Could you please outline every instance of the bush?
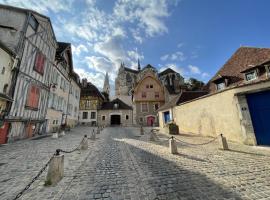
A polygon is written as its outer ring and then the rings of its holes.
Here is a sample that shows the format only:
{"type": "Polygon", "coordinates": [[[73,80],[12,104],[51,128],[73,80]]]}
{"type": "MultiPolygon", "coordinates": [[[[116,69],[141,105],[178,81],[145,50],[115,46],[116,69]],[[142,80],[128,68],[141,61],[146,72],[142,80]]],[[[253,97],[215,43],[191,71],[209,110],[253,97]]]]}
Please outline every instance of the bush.
{"type": "Polygon", "coordinates": [[[174,123],[170,123],[169,125],[168,123],[169,134],[171,134],[175,135],[179,134],[179,129],[178,125],[177,125],[174,123]]]}

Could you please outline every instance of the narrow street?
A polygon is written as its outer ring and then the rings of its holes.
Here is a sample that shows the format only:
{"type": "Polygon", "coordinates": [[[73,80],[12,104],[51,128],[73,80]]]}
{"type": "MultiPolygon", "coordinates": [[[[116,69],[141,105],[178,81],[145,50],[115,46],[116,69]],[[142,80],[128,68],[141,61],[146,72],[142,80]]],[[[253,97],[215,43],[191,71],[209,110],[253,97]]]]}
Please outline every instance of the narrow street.
{"type": "MultiPolygon", "coordinates": [[[[61,199],[66,200],[85,199],[147,199],[151,200],[158,199],[266,199],[270,197],[270,165],[269,161],[270,151],[262,149],[234,144],[229,144],[231,151],[218,150],[218,145],[217,141],[204,146],[191,146],[178,143],[178,155],[169,154],[167,136],[158,133],[159,141],[149,143],[147,134],[140,137],[139,128],[112,127],[104,129],[95,141],[89,140],[89,150],[65,155],[65,176],[56,187],[45,187],[44,182],[47,170],[20,199],[61,199]]],[[[71,149],[78,145],[84,134],[90,135],[92,128],[86,127],[78,127],[60,139],[45,138],[38,140],[27,140],[0,147],[1,158],[0,163],[0,199],[12,199],[36,174],[56,148],[71,149]]],[[[176,137],[190,143],[199,143],[211,140],[213,138],[197,137],[181,135],[176,137]]]]}

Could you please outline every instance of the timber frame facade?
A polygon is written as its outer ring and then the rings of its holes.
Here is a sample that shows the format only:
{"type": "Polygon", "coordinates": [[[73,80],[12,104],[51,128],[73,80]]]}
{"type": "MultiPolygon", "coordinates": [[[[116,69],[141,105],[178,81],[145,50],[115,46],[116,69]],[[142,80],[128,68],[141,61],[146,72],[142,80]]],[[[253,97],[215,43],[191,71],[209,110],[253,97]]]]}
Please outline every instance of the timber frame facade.
{"type": "Polygon", "coordinates": [[[45,131],[44,123],[47,110],[49,96],[51,85],[50,80],[51,72],[53,67],[57,44],[53,29],[49,18],[33,11],[4,5],[0,5],[0,12],[2,16],[0,16],[0,39],[11,51],[15,52],[18,63],[13,69],[14,76],[10,90],[14,100],[9,110],[9,114],[5,117],[5,121],[9,122],[10,124],[8,139],[10,141],[23,138],[31,137],[35,134],[41,133],[45,131]]]}

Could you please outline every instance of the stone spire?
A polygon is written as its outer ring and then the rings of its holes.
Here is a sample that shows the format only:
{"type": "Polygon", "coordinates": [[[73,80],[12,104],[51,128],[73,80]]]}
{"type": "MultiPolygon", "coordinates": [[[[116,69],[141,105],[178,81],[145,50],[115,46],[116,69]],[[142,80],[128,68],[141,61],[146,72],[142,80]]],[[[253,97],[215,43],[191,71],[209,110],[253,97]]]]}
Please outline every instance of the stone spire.
{"type": "Polygon", "coordinates": [[[138,58],[138,71],[140,71],[141,70],[140,61],[138,58]]]}
{"type": "Polygon", "coordinates": [[[110,92],[110,88],[109,79],[108,72],[106,72],[104,83],[103,90],[103,92],[108,94],[109,97],[110,92]]]}

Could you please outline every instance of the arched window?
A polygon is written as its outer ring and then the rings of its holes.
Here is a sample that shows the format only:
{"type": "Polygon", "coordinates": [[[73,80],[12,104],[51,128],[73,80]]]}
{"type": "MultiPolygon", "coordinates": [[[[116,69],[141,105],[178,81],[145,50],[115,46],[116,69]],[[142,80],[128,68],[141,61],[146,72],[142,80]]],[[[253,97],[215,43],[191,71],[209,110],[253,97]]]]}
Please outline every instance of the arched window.
{"type": "Polygon", "coordinates": [[[8,84],[5,84],[3,88],[3,93],[6,94],[7,94],[8,90],[8,84]]]}

